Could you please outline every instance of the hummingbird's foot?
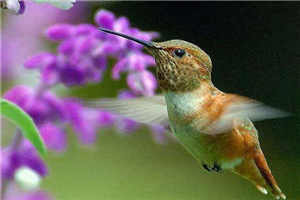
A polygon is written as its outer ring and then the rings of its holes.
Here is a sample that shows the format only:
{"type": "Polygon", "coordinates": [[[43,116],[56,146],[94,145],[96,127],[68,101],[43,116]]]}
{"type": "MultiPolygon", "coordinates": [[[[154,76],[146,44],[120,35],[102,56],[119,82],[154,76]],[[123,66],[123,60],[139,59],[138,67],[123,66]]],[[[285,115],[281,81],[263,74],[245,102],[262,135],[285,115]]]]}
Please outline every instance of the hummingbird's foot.
{"type": "Polygon", "coordinates": [[[203,168],[209,172],[213,171],[217,172],[221,172],[222,170],[222,169],[218,163],[217,165],[216,161],[213,166],[214,167],[211,167],[208,165],[204,163],[202,164],[203,168]]]}
{"type": "Polygon", "coordinates": [[[221,165],[219,165],[216,163],[214,163],[214,166],[210,169],[216,172],[221,172],[222,170],[220,166],[221,165]]]}
{"type": "Polygon", "coordinates": [[[207,164],[202,164],[203,168],[209,172],[211,171],[211,167],[210,169],[207,164]]]}

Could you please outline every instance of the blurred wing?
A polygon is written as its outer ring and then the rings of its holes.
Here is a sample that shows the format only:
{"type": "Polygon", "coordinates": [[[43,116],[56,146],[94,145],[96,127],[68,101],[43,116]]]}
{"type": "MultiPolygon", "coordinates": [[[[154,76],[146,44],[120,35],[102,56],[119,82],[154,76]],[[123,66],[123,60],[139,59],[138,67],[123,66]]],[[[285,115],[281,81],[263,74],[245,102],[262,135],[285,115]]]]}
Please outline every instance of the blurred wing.
{"type": "Polygon", "coordinates": [[[212,133],[216,134],[221,133],[223,133],[229,130],[232,130],[233,126],[233,121],[236,119],[249,119],[252,121],[258,121],[268,119],[279,118],[286,117],[290,115],[290,113],[279,110],[265,105],[259,102],[255,101],[245,101],[247,102],[232,103],[234,104],[230,105],[225,109],[224,114],[221,115],[219,119],[208,127],[208,131],[210,134],[212,133]]]}
{"type": "Polygon", "coordinates": [[[157,95],[158,96],[144,97],[128,99],[103,99],[96,101],[90,101],[86,103],[90,107],[98,108],[112,112],[133,120],[138,122],[150,125],[159,125],[168,126],[168,115],[167,108],[164,97],[165,96],[157,95]]]}

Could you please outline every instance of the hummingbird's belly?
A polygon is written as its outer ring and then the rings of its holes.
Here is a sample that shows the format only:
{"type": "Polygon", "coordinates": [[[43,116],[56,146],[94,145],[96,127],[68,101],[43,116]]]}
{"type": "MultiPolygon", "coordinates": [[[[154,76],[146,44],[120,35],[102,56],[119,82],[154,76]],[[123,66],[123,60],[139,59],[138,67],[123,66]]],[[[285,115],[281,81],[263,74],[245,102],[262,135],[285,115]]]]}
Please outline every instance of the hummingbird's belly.
{"type": "MultiPolygon", "coordinates": [[[[205,136],[207,135],[200,133],[192,124],[194,123],[186,123],[185,120],[186,117],[194,112],[198,105],[202,103],[202,99],[193,95],[195,94],[189,93],[184,93],[178,94],[169,92],[165,95],[168,111],[168,115],[170,122],[170,126],[174,134],[181,144],[202,164],[203,162],[208,163],[213,163],[216,158],[215,152],[213,150],[213,144],[207,144],[205,136]]],[[[195,119],[200,123],[201,123],[199,119],[195,119]]]]}
{"type": "Polygon", "coordinates": [[[213,165],[219,158],[218,153],[215,151],[216,149],[214,144],[208,140],[207,135],[200,133],[196,130],[193,130],[193,128],[188,126],[183,126],[176,124],[172,124],[171,127],[173,133],[179,141],[185,148],[185,149],[191,153],[196,160],[202,164],[211,164],[213,165]]]}
{"type": "Polygon", "coordinates": [[[226,152],[224,148],[230,148],[231,145],[226,143],[223,138],[228,136],[220,134],[216,135],[212,135],[204,134],[196,130],[192,127],[188,125],[186,126],[182,126],[178,124],[171,123],[171,128],[173,133],[179,141],[185,148],[189,152],[193,155],[192,156],[202,165],[205,164],[209,166],[213,166],[217,164],[219,166],[223,169],[231,169],[238,165],[242,162],[243,158],[238,156],[229,158],[227,156],[225,153],[226,152]],[[224,143],[222,141],[223,139],[224,143]]]}
{"type": "Polygon", "coordinates": [[[195,116],[194,113],[199,111],[199,106],[203,105],[203,99],[200,98],[191,93],[184,93],[176,94],[168,92],[165,96],[168,111],[168,115],[171,129],[173,133],[186,150],[191,153],[196,160],[201,164],[206,164],[212,166],[216,164],[220,165],[223,169],[232,168],[243,160],[236,156],[230,158],[223,153],[229,151],[223,151],[226,149],[231,149],[232,145],[227,138],[231,134],[218,134],[214,135],[206,134],[201,132],[201,127],[204,127],[207,123],[207,117],[197,114],[195,118],[190,118],[190,116],[195,116]]]}

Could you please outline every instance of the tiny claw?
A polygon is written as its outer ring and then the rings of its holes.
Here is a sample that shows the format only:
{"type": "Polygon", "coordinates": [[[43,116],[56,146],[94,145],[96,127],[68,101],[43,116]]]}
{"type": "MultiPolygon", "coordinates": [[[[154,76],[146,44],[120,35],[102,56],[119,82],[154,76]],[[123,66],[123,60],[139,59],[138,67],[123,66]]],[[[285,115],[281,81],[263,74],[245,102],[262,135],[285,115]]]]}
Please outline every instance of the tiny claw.
{"type": "Polygon", "coordinates": [[[208,165],[207,164],[202,164],[203,168],[209,172],[212,170],[208,167],[208,165]]]}
{"type": "Polygon", "coordinates": [[[214,165],[212,169],[213,170],[217,172],[220,172],[222,170],[220,166],[218,164],[214,163],[214,165]]]}

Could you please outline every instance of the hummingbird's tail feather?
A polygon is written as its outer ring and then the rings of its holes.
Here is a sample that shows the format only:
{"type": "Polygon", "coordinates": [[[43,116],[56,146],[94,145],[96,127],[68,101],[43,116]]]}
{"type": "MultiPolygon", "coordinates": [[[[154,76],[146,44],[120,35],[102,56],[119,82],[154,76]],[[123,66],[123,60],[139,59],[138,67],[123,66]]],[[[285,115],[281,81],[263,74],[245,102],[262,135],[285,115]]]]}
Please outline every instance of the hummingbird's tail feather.
{"type": "Polygon", "coordinates": [[[256,188],[262,193],[266,195],[268,194],[268,193],[267,189],[259,185],[256,185],[256,188]]]}
{"type": "MultiPolygon", "coordinates": [[[[271,172],[270,168],[269,168],[262,151],[260,151],[255,155],[254,160],[256,165],[259,170],[261,175],[264,179],[266,183],[271,189],[272,193],[275,197],[277,199],[286,199],[286,197],[282,192],[277,183],[271,172]]],[[[259,190],[258,186],[257,187],[259,190]]]]}
{"type": "Polygon", "coordinates": [[[271,171],[268,166],[263,153],[260,151],[254,155],[254,157],[248,159],[244,159],[242,163],[235,167],[233,171],[243,177],[251,181],[261,193],[267,195],[269,190],[274,195],[276,199],[286,199],[286,197],[281,191],[277,184],[275,179],[272,175],[271,171]]]}
{"type": "Polygon", "coordinates": [[[261,175],[259,170],[256,165],[253,159],[246,159],[242,161],[242,163],[235,167],[233,171],[234,172],[239,175],[251,181],[261,193],[266,194],[268,194],[267,186],[264,179],[261,175]]]}

